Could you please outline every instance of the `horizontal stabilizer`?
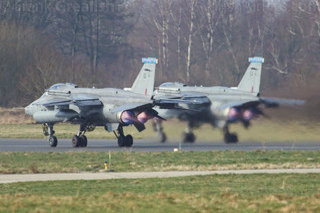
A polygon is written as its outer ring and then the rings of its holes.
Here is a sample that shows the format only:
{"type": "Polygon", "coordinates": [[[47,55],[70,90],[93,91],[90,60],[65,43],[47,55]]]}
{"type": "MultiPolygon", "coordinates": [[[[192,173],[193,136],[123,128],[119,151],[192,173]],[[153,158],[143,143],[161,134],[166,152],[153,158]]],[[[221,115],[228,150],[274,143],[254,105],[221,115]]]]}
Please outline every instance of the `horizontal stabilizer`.
{"type": "Polygon", "coordinates": [[[232,107],[239,108],[243,108],[256,107],[261,102],[257,101],[251,101],[244,100],[240,101],[236,101],[228,102],[227,103],[220,106],[219,109],[222,110],[229,108],[234,108],[232,107]]]}
{"type": "Polygon", "coordinates": [[[155,114],[155,118],[159,118],[158,119],[166,121],[166,119],[161,117],[162,116],[156,115],[155,114]]]}
{"type": "Polygon", "coordinates": [[[284,106],[288,107],[303,106],[305,103],[305,101],[303,100],[287,99],[277,98],[272,98],[260,97],[261,102],[267,107],[271,108],[275,107],[284,106]]]}

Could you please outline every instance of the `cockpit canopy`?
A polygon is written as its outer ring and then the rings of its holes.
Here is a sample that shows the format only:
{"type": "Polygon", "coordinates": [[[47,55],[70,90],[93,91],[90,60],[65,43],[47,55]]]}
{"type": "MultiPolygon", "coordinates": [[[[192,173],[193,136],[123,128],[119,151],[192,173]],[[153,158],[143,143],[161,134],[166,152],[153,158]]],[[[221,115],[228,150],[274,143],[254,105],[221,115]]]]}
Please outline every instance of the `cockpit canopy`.
{"type": "Polygon", "coordinates": [[[77,88],[78,86],[75,84],[71,83],[58,83],[53,85],[47,90],[52,91],[60,89],[77,88]]]}

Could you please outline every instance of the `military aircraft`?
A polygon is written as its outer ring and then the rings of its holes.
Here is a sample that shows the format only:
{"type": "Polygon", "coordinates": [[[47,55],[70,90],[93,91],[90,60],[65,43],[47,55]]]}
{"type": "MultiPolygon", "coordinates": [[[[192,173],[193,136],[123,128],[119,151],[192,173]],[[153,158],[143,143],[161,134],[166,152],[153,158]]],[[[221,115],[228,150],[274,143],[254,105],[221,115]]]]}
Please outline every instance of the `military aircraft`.
{"type": "Polygon", "coordinates": [[[55,132],[53,128],[55,123],[62,122],[70,122],[73,124],[80,124],[79,132],[73,136],[72,141],[73,147],[87,147],[87,139],[85,135],[86,131],[93,131],[96,126],[104,126],[106,131],[110,132],[113,131],[118,140],[118,145],[121,147],[125,146],[130,147],[133,143],[133,139],[131,135],[124,135],[123,127],[130,125],[134,125],[139,132],[145,129],[144,124],[150,119],[156,117],[160,119],[157,112],[153,110],[154,102],[151,98],[153,93],[154,87],[155,70],[157,62],[156,58],[143,58],[142,61],[144,64],[133,84],[130,91],[126,91],[122,89],[110,88],[104,88],[100,89],[94,88],[80,88],[76,85],[71,83],[61,83],[50,86],[40,98],[33,102],[25,108],[25,113],[31,115],[37,123],[43,124],[43,131],[45,136],[48,136],[49,143],[51,147],[56,147],[58,142],[55,132]]]}
{"type": "MultiPolygon", "coordinates": [[[[263,105],[266,107],[278,107],[280,104],[285,105],[301,105],[305,101],[260,97],[260,85],[262,65],[264,58],[258,57],[249,58],[250,64],[238,86],[229,88],[220,86],[204,87],[188,86],[182,83],[172,82],[163,83],[155,92],[154,99],[159,99],[158,101],[181,99],[182,100],[187,99],[191,96],[199,101],[197,105],[189,104],[177,103],[183,108],[189,110],[166,109],[162,109],[158,106],[154,107],[160,117],[167,119],[173,118],[177,118],[188,123],[187,127],[183,135],[183,142],[193,143],[196,139],[193,133],[193,128],[197,127],[204,123],[208,123],[215,127],[223,129],[225,143],[238,143],[237,133],[229,133],[229,125],[237,122],[241,122],[245,128],[248,128],[252,119],[264,114],[262,110],[259,106],[263,105]]],[[[157,131],[161,142],[166,141],[166,136],[161,125],[161,120],[154,119],[155,123],[154,129],[157,131]]]]}

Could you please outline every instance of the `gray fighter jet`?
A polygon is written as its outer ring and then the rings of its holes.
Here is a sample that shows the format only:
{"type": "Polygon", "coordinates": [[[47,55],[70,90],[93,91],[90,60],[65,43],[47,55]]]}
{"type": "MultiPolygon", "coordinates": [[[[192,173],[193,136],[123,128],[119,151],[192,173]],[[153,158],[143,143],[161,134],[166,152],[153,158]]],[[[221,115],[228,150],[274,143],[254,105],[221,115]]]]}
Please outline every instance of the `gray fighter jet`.
{"type": "MultiPolygon", "coordinates": [[[[180,83],[174,83],[168,82],[161,85],[155,92],[154,98],[160,102],[178,99],[191,101],[189,99],[197,100],[197,104],[187,104],[179,103],[180,107],[184,108],[189,110],[163,109],[156,106],[154,109],[158,112],[160,116],[166,119],[177,118],[188,123],[187,127],[183,135],[183,142],[187,142],[191,143],[195,141],[195,136],[192,132],[193,128],[197,127],[204,123],[210,123],[213,127],[222,128],[224,135],[224,141],[227,143],[237,143],[238,139],[237,134],[229,132],[229,125],[240,121],[246,129],[250,126],[250,121],[255,118],[264,114],[259,106],[263,105],[266,107],[277,107],[281,104],[286,105],[302,105],[304,101],[269,98],[264,98],[259,96],[262,65],[264,59],[260,57],[249,58],[250,64],[238,86],[230,88],[217,86],[209,87],[198,87],[190,86],[180,83]]],[[[166,141],[166,136],[162,130],[161,121],[155,118],[155,128],[162,142],[166,141]]]]}
{"type": "Polygon", "coordinates": [[[72,141],[73,147],[87,147],[87,139],[85,135],[86,131],[93,131],[96,126],[104,126],[106,131],[110,132],[113,131],[117,138],[119,147],[125,146],[130,147],[133,143],[133,139],[131,135],[124,136],[123,127],[130,125],[134,125],[139,132],[145,129],[144,125],[148,120],[156,117],[160,119],[157,112],[153,110],[154,102],[151,98],[153,93],[154,88],[155,68],[158,60],[154,58],[145,58],[141,60],[144,64],[139,74],[135,80],[130,91],[126,91],[122,89],[108,88],[99,89],[93,88],[79,88],[77,85],[69,83],[62,83],[53,85],[38,99],[25,108],[25,112],[33,117],[36,122],[43,124],[43,131],[45,136],[48,136],[49,143],[51,147],[56,147],[58,142],[53,128],[55,123],[62,122],[70,122],[73,124],[80,124],[79,132],[73,136],[72,141]]]}

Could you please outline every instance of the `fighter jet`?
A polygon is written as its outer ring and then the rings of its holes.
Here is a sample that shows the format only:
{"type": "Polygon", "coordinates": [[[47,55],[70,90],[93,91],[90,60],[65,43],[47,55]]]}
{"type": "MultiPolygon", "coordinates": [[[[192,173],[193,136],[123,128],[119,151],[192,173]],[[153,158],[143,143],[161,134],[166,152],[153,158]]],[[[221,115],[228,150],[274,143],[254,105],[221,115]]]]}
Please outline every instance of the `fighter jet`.
{"type": "MultiPolygon", "coordinates": [[[[154,108],[158,113],[158,115],[166,119],[177,118],[182,121],[186,121],[188,125],[183,135],[183,142],[193,143],[196,139],[193,133],[193,128],[197,127],[204,123],[208,123],[215,127],[223,130],[225,143],[238,143],[238,137],[236,133],[230,133],[229,129],[229,125],[237,122],[241,122],[245,128],[249,128],[251,120],[265,114],[259,106],[270,107],[277,107],[281,104],[286,105],[302,105],[304,101],[260,97],[260,85],[262,65],[265,58],[257,57],[249,58],[250,64],[238,86],[229,88],[220,86],[204,87],[188,86],[182,83],[173,83],[171,82],[163,83],[155,92],[154,98],[160,102],[165,100],[186,99],[190,102],[190,98],[197,101],[197,104],[187,104],[179,103],[180,106],[189,110],[163,109],[157,106],[154,108]]],[[[161,125],[161,120],[155,119],[155,128],[162,143],[166,140],[166,136],[161,125]]]]}
{"type": "Polygon", "coordinates": [[[130,91],[126,91],[122,89],[110,88],[96,89],[98,88],[80,88],[76,85],[71,83],[61,83],[50,86],[40,98],[33,102],[25,108],[25,113],[32,116],[37,123],[43,124],[43,131],[45,136],[48,136],[49,143],[51,147],[56,147],[58,142],[55,132],[53,128],[55,123],[62,122],[69,122],[73,124],[80,124],[80,128],[77,134],[72,137],[72,147],[87,147],[87,138],[84,134],[88,131],[93,131],[96,126],[103,126],[108,133],[113,131],[118,140],[118,145],[121,147],[125,146],[130,147],[133,143],[133,139],[131,135],[124,135],[123,127],[130,125],[134,125],[139,132],[145,129],[145,124],[148,120],[156,117],[160,119],[157,112],[153,110],[154,102],[151,98],[153,93],[154,87],[155,70],[157,62],[156,58],[143,58],[142,61],[144,64],[133,84],[130,91]]]}

